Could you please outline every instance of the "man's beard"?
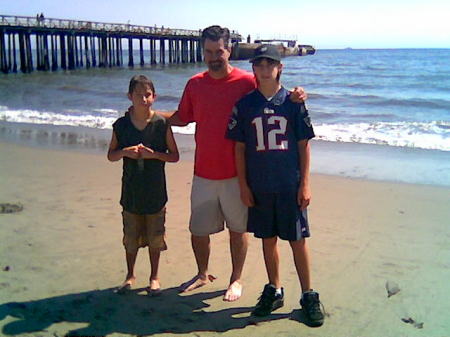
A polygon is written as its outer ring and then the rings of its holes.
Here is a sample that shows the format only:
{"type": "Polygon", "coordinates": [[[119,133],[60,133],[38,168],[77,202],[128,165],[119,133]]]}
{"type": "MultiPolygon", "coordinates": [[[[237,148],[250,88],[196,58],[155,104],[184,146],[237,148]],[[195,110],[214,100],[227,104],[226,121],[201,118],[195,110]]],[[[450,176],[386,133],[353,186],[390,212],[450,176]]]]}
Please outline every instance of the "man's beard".
{"type": "Polygon", "coordinates": [[[217,72],[223,69],[224,67],[224,62],[222,61],[213,61],[208,63],[208,69],[214,72],[217,72]]]}

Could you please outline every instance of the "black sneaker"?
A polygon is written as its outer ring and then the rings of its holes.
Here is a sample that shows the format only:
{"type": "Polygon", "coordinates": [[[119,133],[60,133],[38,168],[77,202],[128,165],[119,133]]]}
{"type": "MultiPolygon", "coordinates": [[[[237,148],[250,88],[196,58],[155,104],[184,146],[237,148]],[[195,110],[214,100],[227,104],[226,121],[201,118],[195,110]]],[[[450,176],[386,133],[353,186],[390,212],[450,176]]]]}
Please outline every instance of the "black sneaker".
{"type": "Polygon", "coordinates": [[[310,291],[303,293],[303,294],[300,300],[300,305],[302,306],[302,310],[307,320],[307,325],[315,327],[321,326],[324,321],[324,314],[322,311],[318,293],[314,291],[310,291]]]}
{"type": "Polygon", "coordinates": [[[276,289],[272,284],[267,284],[264,288],[262,295],[261,295],[257,304],[252,312],[253,316],[267,316],[273,311],[283,306],[284,304],[284,291],[281,287],[281,294],[276,294],[276,289]]]}

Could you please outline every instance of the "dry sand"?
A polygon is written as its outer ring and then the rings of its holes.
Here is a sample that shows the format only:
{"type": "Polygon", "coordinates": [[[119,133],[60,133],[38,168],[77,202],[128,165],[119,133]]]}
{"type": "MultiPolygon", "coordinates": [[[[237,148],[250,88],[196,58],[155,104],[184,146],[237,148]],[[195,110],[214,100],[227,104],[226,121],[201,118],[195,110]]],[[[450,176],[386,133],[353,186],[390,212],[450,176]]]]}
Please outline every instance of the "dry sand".
{"type": "Polygon", "coordinates": [[[104,156],[74,152],[53,151],[0,143],[0,203],[22,203],[24,210],[16,214],[0,214],[0,326],[2,335],[47,336],[80,335],[176,335],[209,336],[219,334],[231,336],[450,336],[450,209],[450,188],[365,181],[318,175],[312,177],[313,200],[310,207],[313,286],[319,291],[327,313],[325,324],[318,329],[305,326],[298,302],[300,290],[288,243],[280,242],[282,260],[281,274],[286,296],[285,306],[266,319],[255,319],[249,315],[266,281],[260,242],[252,237],[243,277],[245,284],[243,297],[236,303],[223,303],[222,295],[227,285],[231,266],[226,232],[213,236],[210,271],[218,277],[217,281],[186,295],[179,295],[175,287],[195,274],[196,268],[190,245],[188,226],[189,212],[189,195],[193,169],[191,161],[167,165],[169,196],[167,224],[168,251],[162,254],[160,272],[163,291],[162,296],[151,298],[142,290],[148,283],[149,265],[146,250],[140,251],[136,268],[138,278],[135,290],[125,295],[114,294],[112,289],[121,283],[125,275],[124,251],[121,242],[121,219],[119,202],[121,163],[109,163],[104,156]],[[401,291],[388,298],[387,281],[391,289],[397,286],[401,291]],[[405,322],[401,319],[413,319],[416,324],[405,322]]]}

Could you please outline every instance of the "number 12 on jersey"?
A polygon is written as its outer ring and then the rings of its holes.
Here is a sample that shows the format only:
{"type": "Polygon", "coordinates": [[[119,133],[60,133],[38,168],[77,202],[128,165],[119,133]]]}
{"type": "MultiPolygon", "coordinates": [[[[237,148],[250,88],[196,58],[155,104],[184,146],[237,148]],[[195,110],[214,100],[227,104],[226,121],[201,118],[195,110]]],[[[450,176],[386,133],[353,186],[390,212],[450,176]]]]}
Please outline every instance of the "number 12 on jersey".
{"type": "Polygon", "coordinates": [[[263,119],[262,117],[257,117],[253,119],[252,123],[255,127],[256,131],[256,144],[257,142],[256,151],[277,150],[288,150],[288,140],[286,140],[285,133],[286,135],[287,122],[286,118],[282,116],[272,116],[267,119],[267,124],[272,125],[278,125],[278,128],[273,128],[267,132],[268,127],[264,128],[263,119]],[[265,144],[265,136],[264,132],[266,128],[268,144],[265,144]],[[277,142],[277,136],[284,140],[277,142]]]}

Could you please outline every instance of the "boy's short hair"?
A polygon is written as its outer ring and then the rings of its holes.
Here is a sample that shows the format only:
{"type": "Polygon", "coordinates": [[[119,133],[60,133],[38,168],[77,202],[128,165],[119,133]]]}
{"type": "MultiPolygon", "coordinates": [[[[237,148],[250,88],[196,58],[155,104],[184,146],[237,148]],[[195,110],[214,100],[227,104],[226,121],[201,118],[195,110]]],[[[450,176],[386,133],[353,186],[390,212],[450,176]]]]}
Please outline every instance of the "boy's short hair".
{"type": "Polygon", "coordinates": [[[155,94],[155,90],[153,82],[150,79],[143,75],[136,75],[132,77],[129,83],[129,86],[128,93],[131,95],[137,86],[141,85],[144,86],[148,86],[152,90],[153,94],[155,94]]]}
{"type": "Polygon", "coordinates": [[[228,47],[230,37],[230,33],[229,29],[225,27],[221,27],[218,25],[213,25],[204,29],[202,32],[201,41],[203,47],[204,44],[206,39],[208,39],[214,41],[218,41],[221,39],[223,39],[225,47],[228,47]]]}

